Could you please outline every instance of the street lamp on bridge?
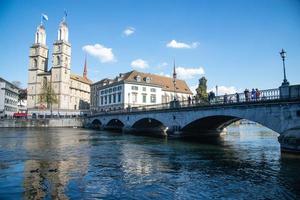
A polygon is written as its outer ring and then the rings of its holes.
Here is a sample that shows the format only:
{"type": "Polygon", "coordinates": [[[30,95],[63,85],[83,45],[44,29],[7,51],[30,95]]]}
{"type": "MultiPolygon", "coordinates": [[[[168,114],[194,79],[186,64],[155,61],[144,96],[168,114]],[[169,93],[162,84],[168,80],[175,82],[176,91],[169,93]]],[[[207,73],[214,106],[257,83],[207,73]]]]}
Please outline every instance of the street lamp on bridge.
{"type": "Polygon", "coordinates": [[[283,63],[283,67],[284,77],[282,85],[284,86],[285,85],[289,85],[289,83],[286,78],[285,63],[286,53],[283,48],[280,53],[280,55],[282,59],[283,63]]]}

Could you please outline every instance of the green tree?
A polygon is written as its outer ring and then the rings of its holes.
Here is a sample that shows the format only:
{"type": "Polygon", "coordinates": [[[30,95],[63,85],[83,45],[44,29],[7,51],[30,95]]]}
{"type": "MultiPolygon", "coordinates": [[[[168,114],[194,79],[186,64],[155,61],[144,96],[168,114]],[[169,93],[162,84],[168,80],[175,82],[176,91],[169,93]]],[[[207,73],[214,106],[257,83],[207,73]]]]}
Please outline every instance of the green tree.
{"type": "Polygon", "coordinates": [[[51,116],[52,114],[52,105],[58,103],[58,99],[56,94],[55,93],[55,92],[51,86],[51,82],[50,84],[47,84],[47,82],[44,82],[44,83],[41,90],[41,94],[39,96],[39,101],[40,103],[44,103],[46,104],[48,109],[50,108],[51,116]]]}
{"type": "Polygon", "coordinates": [[[203,77],[199,79],[199,84],[197,89],[196,90],[197,94],[196,97],[201,100],[201,99],[203,100],[207,100],[208,95],[207,92],[207,87],[206,82],[207,84],[207,79],[204,77],[203,77]]]}

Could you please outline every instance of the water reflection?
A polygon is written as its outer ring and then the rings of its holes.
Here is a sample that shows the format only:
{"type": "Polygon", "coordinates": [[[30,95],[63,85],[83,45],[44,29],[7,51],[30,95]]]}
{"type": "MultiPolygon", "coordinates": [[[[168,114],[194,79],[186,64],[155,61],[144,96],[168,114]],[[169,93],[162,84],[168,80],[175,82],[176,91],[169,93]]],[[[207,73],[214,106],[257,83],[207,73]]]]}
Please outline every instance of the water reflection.
{"type": "Polygon", "coordinates": [[[260,127],[250,126],[228,127],[228,133],[220,138],[212,141],[191,141],[165,140],[156,138],[142,137],[105,132],[77,129],[20,129],[16,130],[8,129],[0,134],[0,199],[72,199],[220,199],[275,199],[295,199],[299,196],[300,186],[300,179],[298,175],[300,163],[298,158],[285,157],[281,155],[279,145],[276,134],[260,127]]]}
{"type": "Polygon", "coordinates": [[[88,137],[88,135],[78,134],[72,134],[71,130],[64,130],[62,136],[59,129],[48,129],[46,130],[31,130],[31,136],[26,138],[25,151],[26,149],[27,154],[31,159],[25,161],[24,174],[24,195],[25,199],[41,199],[46,198],[69,199],[65,193],[65,192],[73,173],[83,176],[86,172],[89,161],[89,156],[86,155],[84,150],[80,150],[79,144],[81,139],[88,137]],[[78,145],[79,149],[75,149],[78,145]]]}

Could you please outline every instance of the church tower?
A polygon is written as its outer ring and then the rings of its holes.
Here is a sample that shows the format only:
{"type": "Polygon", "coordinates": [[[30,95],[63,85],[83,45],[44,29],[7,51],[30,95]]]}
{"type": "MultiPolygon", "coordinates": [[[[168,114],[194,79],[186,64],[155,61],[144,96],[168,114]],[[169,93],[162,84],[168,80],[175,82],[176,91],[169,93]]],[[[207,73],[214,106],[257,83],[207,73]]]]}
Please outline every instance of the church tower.
{"type": "Polygon", "coordinates": [[[69,109],[70,95],[70,73],[71,51],[71,45],[68,40],[68,27],[66,22],[66,18],[64,17],[63,21],[60,23],[58,31],[57,41],[53,44],[52,67],[52,71],[51,69],[52,76],[51,80],[53,89],[57,95],[58,100],[58,104],[53,106],[54,109],[69,109]]]}
{"type": "Polygon", "coordinates": [[[30,48],[29,62],[29,66],[28,71],[29,69],[28,78],[28,96],[27,101],[28,107],[29,109],[36,108],[39,106],[39,100],[38,96],[41,92],[41,86],[44,79],[43,77],[38,75],[41,74],[46,73],[48,69],[48,48],[46,45],[46,32],[45,27],[41,23],[37,28],[37,30],[35,34],[35,39],[34,43],[30,48]]]}

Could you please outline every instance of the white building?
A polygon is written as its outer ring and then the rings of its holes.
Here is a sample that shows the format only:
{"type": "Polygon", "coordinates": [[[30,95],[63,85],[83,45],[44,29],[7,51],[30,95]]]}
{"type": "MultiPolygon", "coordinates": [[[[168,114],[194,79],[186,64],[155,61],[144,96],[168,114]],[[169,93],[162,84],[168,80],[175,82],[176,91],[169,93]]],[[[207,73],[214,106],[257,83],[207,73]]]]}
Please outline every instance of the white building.
{"type": "Polygon", "coordinates": [[[114,79],[104,79],[95,83],[91,85],[91,109],[93,112],[97,112],[113,110],[122,110],[130,107],[132,108],[140,106],[167,103],[174,99],[174,94],[176,94],[176,99],[182,101],[187,100],[189,96],[192,96],[192,93],[185,81],[176,79],[176,88],[174,92],[173,79],[168,77],[147,73],[137,72],[136,70],[126,73],[120,75],[114,79]]]}
{"type": "Polygon", "coordinates": [[[4,116],[12,117],[14,113],[18,112],[18,104],[19,92],[19,88],[2,78],[0,78],[0,117],[6,117],[4,116]]]}
{"type": "Polygon", "coordinates": [[[50,70],[48,70],[48,59],[49,51],[46,42],[46,32],[45,28],[42,24],[38,26],[35,35],[35,42],[30,48],[30,59],[28,71],[28,81],[27,96],[28,112],[32,114],[42,112],[50,112],[50,106],[53,110],[53,113],[62,114],[78,114],[80,110],[84,110],[89,109],[90,97],[90,84],[92,83],[87,77],[87,67],[85,62],[83,76],[76,75],[71,73],[71,45],[69,42],[69,32],[65,17],[59,25],[57,39],[53,44],[52,61],[52,65],[50,70]],[[44,102],[41,102],[40,97],[43,92],[42,89],[44,85],[48,85],[50,84],[58,100],[58,103],[52,105],[48,105],[44,102]]]}

